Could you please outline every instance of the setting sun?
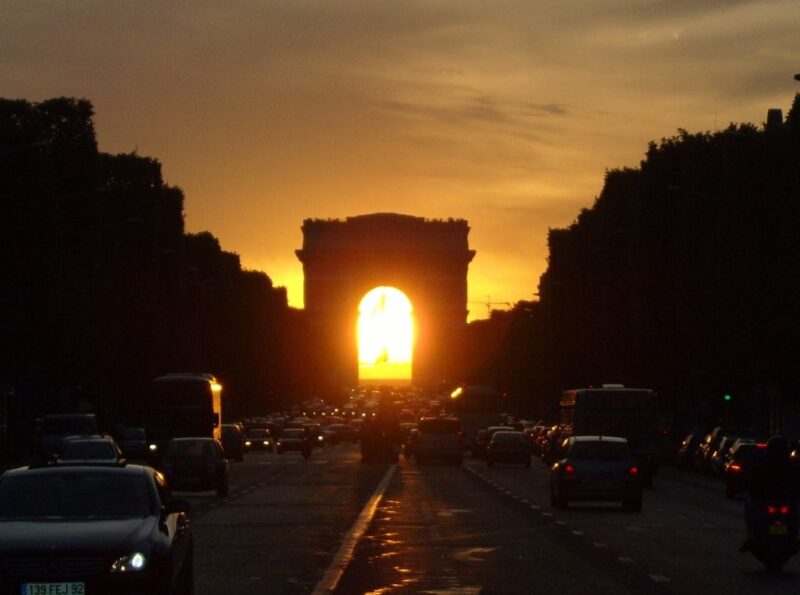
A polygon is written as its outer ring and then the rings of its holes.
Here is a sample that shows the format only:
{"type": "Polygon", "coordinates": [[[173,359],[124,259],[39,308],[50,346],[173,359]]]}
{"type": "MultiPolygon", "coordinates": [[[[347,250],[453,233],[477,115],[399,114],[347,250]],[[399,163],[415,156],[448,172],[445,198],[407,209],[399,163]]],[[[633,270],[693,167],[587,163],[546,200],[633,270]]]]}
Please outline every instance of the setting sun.
{"type": "Polygon", "coordinates": [[[414,336],[413,309],[411,303],[404,293],[392,287],[377,287],[366,294],[359,305],[358,333],[359,365],[359,382],[392,381],[410,382],[411,378],[411,367],[414,336]]]}

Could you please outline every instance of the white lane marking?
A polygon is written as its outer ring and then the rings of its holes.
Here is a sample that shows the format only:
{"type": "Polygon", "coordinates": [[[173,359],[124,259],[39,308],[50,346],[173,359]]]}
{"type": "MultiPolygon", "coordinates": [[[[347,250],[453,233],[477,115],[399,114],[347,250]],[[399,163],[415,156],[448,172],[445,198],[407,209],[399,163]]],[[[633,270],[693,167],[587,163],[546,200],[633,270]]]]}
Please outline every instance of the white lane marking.
{"type": "Polygon", "coordinates": [[[595,547],[602,548],[608,547],[606,543],[600,542],[594,542],[593,544],[595,547]]]}
{"type": "Polygon", "coordinates": [[[633,561],[633,559],[629,557],[618,557],[618,559],[620,562],[627,563],[632,563],[633,561]]]}
{"type": "Polygon", "coordinates": [[[334,559],[313,591],[311,595],[320,595],[332,593],[336,588],[340,579],[352,558],[355,547],[370,523],[398,465],[394,464],[389,469],[364,507],[353,525],[345,537],[334,559]]]}
{"type": "Polygon", "coordinates": [[[584,533],[583,531],[577,530],[572,530],[572,533],[577,536],[583,535],[584,533]]]}
{"type": "Polygon", "coordinates": [[[670,582],[669,578],[662,575],[658,575],[652,574],[650,576],[653,581],[658,582],[670,582]]]}

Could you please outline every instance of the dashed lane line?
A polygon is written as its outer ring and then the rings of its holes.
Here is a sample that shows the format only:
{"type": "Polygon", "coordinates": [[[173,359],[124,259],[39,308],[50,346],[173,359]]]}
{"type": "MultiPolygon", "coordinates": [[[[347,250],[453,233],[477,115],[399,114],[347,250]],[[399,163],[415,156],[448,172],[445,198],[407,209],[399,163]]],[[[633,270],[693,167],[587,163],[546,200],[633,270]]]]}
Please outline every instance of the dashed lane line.
{"type": "Polygon", "coordinates": [[[364,507],[345,538],[332,562],[313,591],[311,595],[320,595],[332,593],[335,589],[352,558],[356,545],[368,527],[398,465],[394,464],[389,469],[364,507]]]}

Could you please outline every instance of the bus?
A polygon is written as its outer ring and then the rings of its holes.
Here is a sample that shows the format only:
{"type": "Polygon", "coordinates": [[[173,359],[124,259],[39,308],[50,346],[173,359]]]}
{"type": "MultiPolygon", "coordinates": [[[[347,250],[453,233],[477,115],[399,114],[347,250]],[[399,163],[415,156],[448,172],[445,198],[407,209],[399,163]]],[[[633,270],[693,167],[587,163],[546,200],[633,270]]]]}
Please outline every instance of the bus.
{"type": "Polygon", "coordinates": [[[141,410],[140,423],[146,430],[149,448],[152,454],[162,454],[170,439],[178,437],[212,437],[221,440],[222,404],[222,387],[213,375],[205,373],[173,373],[155,378],[151,383],[141,410]]]}
{"type": "Polygon", "coordinates": [[[491,386],[466,386],[458,386],[450,395],[449,399],[445,404],[445,411],[460,420],[462,431],[462,444],[465,449],[472,451],[477,431],[499,423],[506,412],[504,395],[491,386]]]}
{"type": "Polygon", "coordinates": [[[560,416],[559,424],[564,435],[593,435],[616,436],[626,438],[639,467],[643,484],[649,486],[658,469],[658,462],[656,457],[658,446],[658,425],[656,393],[649,389],[627,388],[622,385],[604,385],[600,388],[575,389],[564,391],[561,397],[559,410],[560,416]]]}

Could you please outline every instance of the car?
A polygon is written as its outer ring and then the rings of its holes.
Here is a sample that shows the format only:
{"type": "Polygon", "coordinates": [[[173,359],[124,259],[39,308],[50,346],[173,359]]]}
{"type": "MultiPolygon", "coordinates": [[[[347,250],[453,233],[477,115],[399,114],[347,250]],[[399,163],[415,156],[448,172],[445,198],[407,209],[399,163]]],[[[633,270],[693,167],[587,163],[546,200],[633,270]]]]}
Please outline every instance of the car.
{"type": "Polygon", "coordinates": [[[221,429],[221,442],[227,456],[239,462],[243,461],[246,446],[244,434],[242,428],[239,424],[222,424],[221,429]]]}
{"type": "Polygon", "coordinates": [[[748,490],[751,471],[755,465],[764,464],[767,460],[767,446],[765,441],[757,442],[745,439],[739,439],[731,448],[725,466],[723,474],[726,484],[726,499],[732,499],[739,493],[748,490]]]}
{"type": "Polygon", "coordinates": [[[418,464],[423,464],[431,460],[445,460],[460,465],[462,461],[462,434],[460,421],[454,417],[424,417],[419,422],[414,447],[415,459],[418,464]]]}
{"type": "Polygon", "coordinates": [[[63,442],[66,437],[76,435],[95,435],[99,433],[97,420],[95,414],[85,413],[74,413],[70,414],[54,414],[46,415],[41,420],[37,420],[36,435],[36,454],[44,459],[51,458],[60,454],[63,442]]]}
{"type": "Polygon", "coordinates": [[[640,511],[642,507],[642,485],[639,475],[639,471],[625,438],[605,436],[571,436],[563,441],[561,448],[562,457],[553,464],[550,471],[550,482],[551,504],[556,507],[565,507],[572,501],[620,501],[624,510],[640,511]]]}
{"type": "Polygon", "coordinates": [[[176,490],[197,491],[216,490],[218,497],[227,496],[229,489],[229,473],[230,467],[222,446],[218,440],[208,437],[185,437],[170,439],[162,462],[163,470],[171,487],[176,490]]]}
{"type": "Polygon", "coordinates": [[[485,458],[488,466],[492,466],[496,463],[519,463],[527,467],[531,467],[531,451],[529,439],[521,431],[498,431],[493,434],[486,448],[485,458]]]}
{"type": "Polygon", "coordinates": [[[90,436],[68,437],[62,442],[61,453],[57,459],[59,464],[89,461],[106,462],[117,462],[124,458],[122,451],[112,437],[103,435],[90,436]]]}
{"type": "Polygon", "coordinates": [[[265,428],[254,428],[256,427],[246,430],[244,438],[244,446],[248,451],[261,450],[272,452],[273,450],[275,441],[269,430],[265,428]]]}
{"type": "Polygon", "coordinates": [[[145,429],[140,427],[128,427],[121,430],[117,442],[124,456],[130,461],[136,460],[141,461],[147,460],[149,452],[145,429]]]}
{"type": "Polygon", "coordinates": [[[95,593],[143,593],[165,595],[190,595],[193,591],[193,538],[188,517],[189,503],[172,497],[163,474],[148,466],[114,463],[59,466],[23,467],[7,471],[0,478],[0,581],[0,592],[33,595],[38,593],[88,595],[95,593]]]}
{"type": "Polygon", "coordinates": [[[333,445],[345,442],[350,442],[354,444],[358,443],[358,432],[352,427],[350,425],[338,423],[332,423],[324,428],[323,433],[324,443],[333,445]]]}
{"type": "Polygon", "coordinates": [[[278,454],[283,454],[287,452],[300,452],[304,454],[310,453],[311,447],[308,438],[306,428],[298,427],[300,428],[285,428],[282,432],[276,444],[278,454]]]}

